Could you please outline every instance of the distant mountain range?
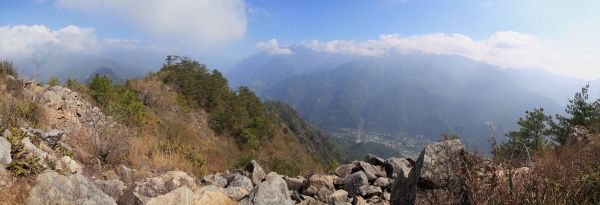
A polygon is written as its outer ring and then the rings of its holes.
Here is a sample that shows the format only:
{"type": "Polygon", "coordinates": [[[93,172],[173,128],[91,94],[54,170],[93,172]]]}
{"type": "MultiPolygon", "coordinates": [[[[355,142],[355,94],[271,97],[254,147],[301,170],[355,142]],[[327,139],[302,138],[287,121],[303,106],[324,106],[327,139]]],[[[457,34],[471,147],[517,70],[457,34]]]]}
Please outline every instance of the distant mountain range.
{"type": "Polygon", "coordinates": [[[459,56],[424,54],[396,54],[380,57],[372,57],[315,52],[302,46],[292,47],[293,55],[270,55],[266,53],[259,53],[242,61],[227,73],[232,86],[247,85],[265,99],[283,101],[289,103],[307,120],[345,139],[354,139],[359,142],[377,142],[405,150],[407,154],[419,149],[424,144],[440,138],[441,133],[457,133],[470,145],[484,152],[488,150],[488,137],[490,133],[486,123],[494,124],[500,136],[510,129],[514,129],[516,120],[527,110],[542,107],[549,113],[559,113],[569,97],[577,91],[586,82],[559,77],[537,69],[505,69],[459,56]]]}
{"type": "Polygon", "coordinates": [[[164,57],[152,52],[134,51],[128,52],[124,51],[122,52],[106,52],[94,55],[78,54],[68,55],[59,53],[44,55],[38,58],[39,66],[36,66],[30,58],[10,59],[17,67],[21,76],[25,79],[36,79],[43,82],[47,80],[51,77],[58,77],[63,83],[69,78],[74,78],[81,82],[85,82],[91,77],[97,73],[103,73],[112,74],[111,79],[119,81],[143,76],[152,71],[156,71],[160,66],[164,57]]]}

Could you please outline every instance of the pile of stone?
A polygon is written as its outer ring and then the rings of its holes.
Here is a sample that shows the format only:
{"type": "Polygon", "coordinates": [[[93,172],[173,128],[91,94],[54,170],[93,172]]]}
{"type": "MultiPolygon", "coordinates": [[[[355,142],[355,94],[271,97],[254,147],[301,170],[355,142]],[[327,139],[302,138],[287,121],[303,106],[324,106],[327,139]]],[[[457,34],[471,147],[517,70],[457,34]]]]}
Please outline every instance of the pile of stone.
{"type": "MultiPolygon", "coordinates": [[[[357,204],[416,204],[427,203],[426,199],[434,194],[444,193],[439,191],[453,189],[456,184],[464,183],[461,160],[464,155],[464,147],[457,139],[433,143],[425,147],[416,161],[402,158],[392,158],[385,160],[369,153],[363,161],[357,161],[339,166],[332,174],[315,174],[293,177],[280,175],[274,172],[266,173],[257,161],[252,161],[243,169],[225,171],[197,178],[181,171],[170,171],[162,173],[143,173],[122,165],[105,171],[102,178],[84,174],[82,165],[59,150],[71,149],[61,140],[65,134],[58,130],[42,130],[23,128],[18,130],[6,130],[0,138],[0,163],[5,165],[11,163],[11,153],[21,152],[37,160],[45,169],[38,174],[27,199],[27,204],[124,204],[128,205],[147,204],[222,204],[273,205],[300,204],[307,205],[330,204],[344,205],[357,204]],[[15,133],[24,136],[15,146],[14,138],[15,133]]],[[[0,165],[0,186],[7,186],[12,182],[11,175],[4,167],[0,165]]],[[[450,203],[469,203],[461,198],[448,198],[450,203]]]]}
{"type": "Polygon", "coordinates": [[[101,133],[101,129],[108,126],[116,126],[115,122],[110,116],[105,116],[99,108],[86,101],[80,94],[62,86],[55,86],[53,87],[43,86],[34,81],[26,82],[25,89],[25,93],[40,103],[48,120],[48,126],[63,130],[68,133],[83,130],[88,130],[91,132],[101,133]]]}

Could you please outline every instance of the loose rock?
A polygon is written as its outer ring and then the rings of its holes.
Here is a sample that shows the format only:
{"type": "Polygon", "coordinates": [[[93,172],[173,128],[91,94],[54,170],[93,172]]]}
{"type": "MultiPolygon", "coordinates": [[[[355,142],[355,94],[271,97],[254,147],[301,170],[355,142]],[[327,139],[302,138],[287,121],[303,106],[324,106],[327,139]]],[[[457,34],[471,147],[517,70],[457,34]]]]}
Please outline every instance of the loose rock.
{"type": "Polygon", "coordinates": [[[307,180],[306,178],[302,177],[290,177],[284,176],[283,178],[287,185],[289,190],[294,190],[296,191],[302,189],[305,184],[306,184],[307,180]]]}
{"type": "Polygon", "coordinates": [[[316,196],[317,199],[321,200],[325,200],[331,194],[335,191],[335,188],[333,182],[333,176],[327,175],[323,175],[313,174],[315,175],[311,175],[308,179],[307,187],[303,190],[303,194],[311,196],[316,196]]]}
{"type": "Polygon", "coordinates": [[[290,205],[294,202],[291,200],[289,191],[285,182],[281,176],[275,175],[270,175],[253,190],[251,192],[248,198],[243,199],[239,204],[258,205],[290,205]]]}
{"type": "Polygon", "coordinates": [[[235,201],[239,201],[245,197],[248,196],[249,192],[250,191],[246,189],[241,187],[235,187],[229,186],[231,187],[227,187],[225,191],[228,197],[235,201]]]}
{"type": "Polygon", "coordinates": [[[381,170],[377,167],[368,163],[364,162],[358,162],[357,168],[354,169],[360,168],[359,169],[363,171],[364,171],[365,175],[367,176],[368,180],[375,180],[377,177],[377,175],[380,171],[381,170]]]}
{"type": "MultiPolygon", "coordinates": [[[[431,190],[442,188],[455,181],[457,176],[461,175],[461,173],[457,173],[458,170],[448,169],[453,167],[462,166],[457,160],[461,158],[461,155],[464,149],[464,144],[463,146],[458,139],[456,140],[449,140],[433,143],[424,148],[406,180],[396,180],[391,195],[391,204],[411,204],[418,203],[421,198],[418,193],[418,189],[431,190]]],[[[452,199],[448,199],[448,203],[453,203],[452,199]]]]}
{"type": "Polygon", "coordinates": [[[335,170],[335,174],[340,177],[343,178],[344,178],[350,174],[352,173],[352,171],[356,166],[353,164],[346,164],[342,165],[335,170]]]}
{"type": "Polygon", "coordinates": [[[377,196],[382,194],[382,190],[381,187],[370,185],[366,185],[361,187],[360,188],[360,192],[361,196],[367,197],[371,197],[372,196],[377,195],[377,196]]]}
{"type": "Polygon", "coordinates": [[[327,202],[331,204],[340,204],[348,202],[348,192],[347,192],[343,190],[338,190],[329,196],[327,202]]]}
{"type": "Polygon", "coordinates": [[[7,164],[11,162],[12,162],[11,153],[11,145],[6,138],[2,137],[0,137],[0,164],[7,164]]]}
{"type": "Polygon", "coordinates": [[[30,205],[55,204],[75,204],[98,205],[115,205],[116,203],[114,199],[107,195],[81,174],[75,174],[67,177],[52,171],[53,172],[48,172],[38,175],[35,185],[30,192],[26,203],[30,205]]]}
{"type": "Polygon", "coordinates": [[[394,179],[400,176],[404,178],[404,179],[407,178],[411,170],[409,161],[403,158],[391,158],[387,160],[386,159],[384,166],[387,173],[387,176],[394,179]]]}
{"type": "Polygon", "coordinates": [[[181,187],[186,186],[192,189],[197,189],[198,187],[195,183],[195,179],[191,177],[184,172],[180,171],[170,171],[158,177],[151,178],[147,178],[141,182],[136,182],[134,188],[127,196],[125,200],[129,203],[138,204],[147,202],[151,198],[162,195],[181,187]]]}
{"type": "Polygon", "coordinates": [[[260,184],[265,177],[266,176],[265,173],[262,168],[258,163],[257,161],[253,160],[246,166],[246,171],[247,171],[251,180],[254,185],[256,185],[260,184]]]}
{"type": "Polygon", "coordinates": [[[360,194],[360,187],[364,186],[369,184],[368,179],[364,172],[363,171],[359,171],[349,175],[344,179],[343,190],[347,191],[349,197],[353,197],[359,194],[360,194]]]}
{"type": "Polygon", "coordinates": [[[370,153],[367,153],[365,156],[365,162],[367,162],[373,165],[378,166],[383,166],[385,162],[386,161],[370,153]]]}
{"type": "Polygon", "coordinates": [[[390,184],[390,180],[389,178],[379,177],[381,178],[377,178],[373,184],[373,185],[384,188],[388,187],[391,183],[390,184]]]}
{"type": "Polygon", "coordinates": [[[202,178],[202,183],[205,185],[214,185],[222,188],[226,187],[228,183],[227,180],[220,175],[218,174],[210,174],[212,175],[208,175],[202,178]]]}
{"type": "Polygon", "coordinates": [[[58,164],[57,169],[68,174],[81,173],[82,173],[83,167],[69,156],[64,156],[60,159],[61,163],[58,164]]]}
{"type": "Polygon", "coordinates": [[[239,187],[243,188],[247,190],[251,190],[253,189],[253,185],[251,180],[247,177],[243,175],[239,174],[234,174],[234,175],[229,183],[228,187],[239,187]]]}

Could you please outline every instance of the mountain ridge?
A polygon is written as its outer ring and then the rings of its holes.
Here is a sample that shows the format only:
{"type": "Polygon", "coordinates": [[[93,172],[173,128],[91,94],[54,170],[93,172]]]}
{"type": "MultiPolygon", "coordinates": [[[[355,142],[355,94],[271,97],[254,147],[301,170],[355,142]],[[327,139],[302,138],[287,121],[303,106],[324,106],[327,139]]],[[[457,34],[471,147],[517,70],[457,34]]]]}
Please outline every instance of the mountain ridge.
{"type": "MultiPolygon", "coordinates": [[[[427,140],[414,143],[423,145],[437,139],[443,133],[457,133],[466,139],[467,143],[482,147],[484,152],[489,151],[486,137],[489,133],[488,122],[492,122],[501,134],[515,127],[514,119],[518,118],[524,111],[538,107],[545,107],[549,113],[561,113],[558,94],[544,95],[553,89],[535,90],[544,86],[557,87],[548,83],[531,81],[531,75],[522,74],[518,71],[498,67],[459,56],[449,55],[415,54],[404,54],[376,57],[353,57],[348,55],[338,56],[324,53],[320,63],[335,58],[338,65],[322,68],[285,67],[286,63],[293,64],[303,58],[304,54],[299,56],[289,55],[278,55],[259,54],[253,58],[264,57],[278,63],[270,65],[268,60],[258,68],[252,67],[246,70],[243,61],[231,75],[241,75],[247,71],[259,75],[250,80],[231,83],[245,85],[256,90],[262,98],[287,102],[297,109],[301,116],[329,131],[339,132],[346,129],[355,130],[346,133],[347,137],[359,139],[362,133],[366,133],[372,138],[388,138],[385,143],[390,144],[411,144],[394,138],[414,138],[420,135],[425,135],[427,140]],[[284,76],[270,74],[280,69],[284,76]],[[538,84],[530,86],[526,85],[528,81],[538,84]],[[336,60],[347,58],[344,62],[336,60]]],[[[564,94],[565,98],[571,93],[571,88],[556,89],[569,94],[564,94]]],[[[318,58],[317,52],[313,52],[314,58],[318,58]]],[[[405,145],[396,148],[407,148],[405,145]]],[[[569,83],[573,88],[575,83],[569,83]]]]}

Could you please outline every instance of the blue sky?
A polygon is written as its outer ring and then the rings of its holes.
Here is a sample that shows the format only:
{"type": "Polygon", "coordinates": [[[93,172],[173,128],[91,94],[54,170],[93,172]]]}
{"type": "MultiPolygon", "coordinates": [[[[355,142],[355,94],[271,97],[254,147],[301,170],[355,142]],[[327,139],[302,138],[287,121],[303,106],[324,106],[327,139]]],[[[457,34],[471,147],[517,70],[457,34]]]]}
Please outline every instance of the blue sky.
{"type": "MultiPolygon", "coordinates": [[[[75,49],[77,42],[62,42],[81,34],[92,35],[97,41],[94,48],[105,49],[108,41],[112,43],[110,49],[119,49],[116,43],[128,43],[140,49],[153,49],[159,52],[180,54],[200,58],[235,61],[255,53],[273,48],[284,48],[292,44],[303,45],[312,40],[316,40],[322,48],[332,42],[342,41],[345,47],[389,50],[392,46],[381,46],[388,42],[379,35],[397,34],[394,49],[406,49],[406,44],[452,44],[452,49],[432,47],[417,50],[426,52],[460,54],[460,50],[470,50],[465,56],[509,67],[551,67],[548,71],[573,77],[583,78],[591,74],[600,78],[600,62],[594,60],[595,54],[600,54],[600,43],[597,39],[600,33],[600,1],[516,0],[347,0],[246,0],[176,0],[172,1],[150,0],[131,0],[127,1],[107,0],[40,0],[22,1],[0,0],[0,35],[0,55],[11,56],[11,50],[23,50],[22,54],[35,51],[35,45],[25,43],[37,41],[18,36],[31,36],[41,38],[33,31],[23,31],[14,27],[40,25],[48,28],[45,32],[54,37],[69,33],[71,37],[51,41],[52,45],[64,43],[69,46],[57,47],[75,49]],[[548,49],[542,53],[562,60],[551,65],[544,64],[544,56],[526,56],[520,59],[509,53],[520,53],[525,55],[539,49],[548,49]],[[498,45],[498,39],[511,44],[517,42],[522,49],[506,51],[490,48],[490,44],[498,45]],[[70,25],[83,29],[92,29],[88,32],[77,32],[73,28],[62,33],[58,31],[70,25]],[[578,70],[569,70],[566,65],[586,65],[578,70]],[[469,45],[459,44],[464,37],[472,41],[469,45]],[[270,46],[256,47],[261,42],[268,42],[270,46]],[[499,52],[502,57],[492,56],[492,52],[499,52]],[[368,41],[377,41],[377,46],[370,45],[368,41]],[[23,41],[25,45],[19,44],[13,45],[15,41],[23,41]],[[487,53],[475,53],[482,49],[487,53]],[[576,56],[589,55],[584,59],[576,56]],[[552,50],[562,50],[558,54],[552,50]]],[[[337,52],[341,49],[320,49],[324,52],[337,52]]]]}

